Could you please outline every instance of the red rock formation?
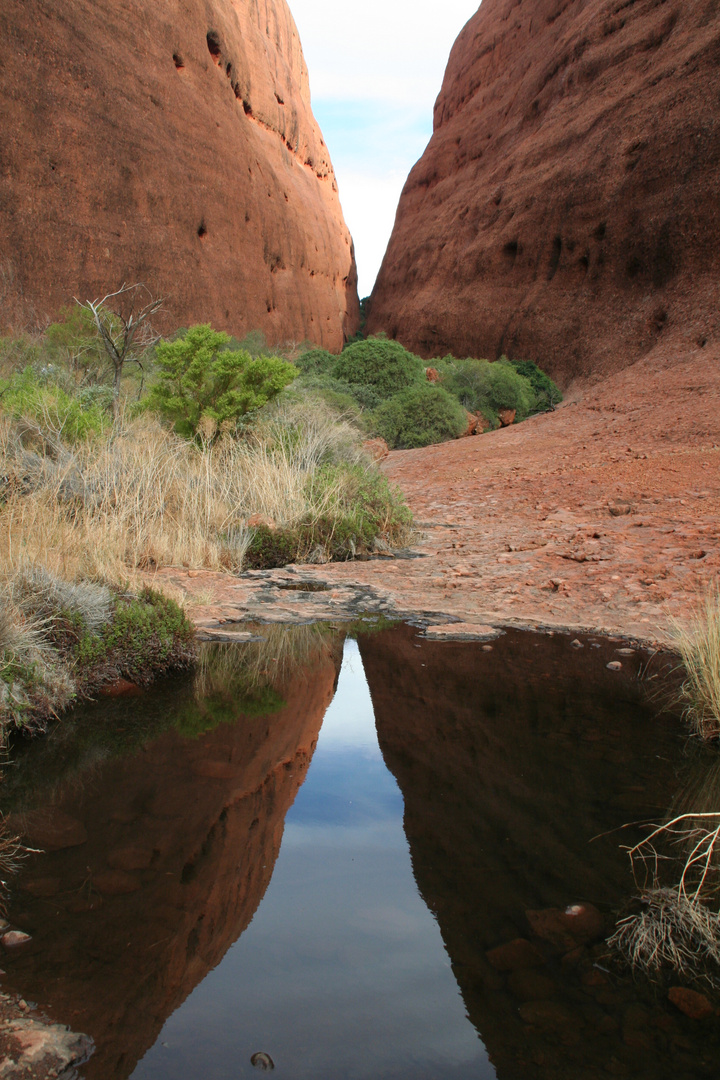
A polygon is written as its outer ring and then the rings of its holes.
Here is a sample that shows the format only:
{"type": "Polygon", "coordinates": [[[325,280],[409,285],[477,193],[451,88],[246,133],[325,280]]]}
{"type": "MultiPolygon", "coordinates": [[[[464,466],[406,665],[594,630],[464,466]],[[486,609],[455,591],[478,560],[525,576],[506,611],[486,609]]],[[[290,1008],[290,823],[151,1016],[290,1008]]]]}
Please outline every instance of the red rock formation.
{"type": "Polygon", "coordinates": [[[435,111],[433,137],[403,190],[393,234],[371,301],[368,331],[383,329],[426,358],[452,352],[496,358],[503,353],[536,361],[562,382],[627,367],[671,333],[694,343],[718,336],[720,133],[716,107],[720,86],[720,8],[715,0],[642,0],[484,0],[455,43],[435,111]]]}
{"type": "Polygon", "coordinates": [[[40,323],[73,296],[95,298],[125,282],[144,281],[154,294],[165,294],[174,325],[207,320],[238,335],[260,327],[271,341],[306,338],[335,350],[359,325],[354,253],[342,215],[331,160],[311,111],[308,76],[295,23],[284,0],[38,0],[7,0],[0,9],[3,55],[0,78],[0,324],[40,323]]]}

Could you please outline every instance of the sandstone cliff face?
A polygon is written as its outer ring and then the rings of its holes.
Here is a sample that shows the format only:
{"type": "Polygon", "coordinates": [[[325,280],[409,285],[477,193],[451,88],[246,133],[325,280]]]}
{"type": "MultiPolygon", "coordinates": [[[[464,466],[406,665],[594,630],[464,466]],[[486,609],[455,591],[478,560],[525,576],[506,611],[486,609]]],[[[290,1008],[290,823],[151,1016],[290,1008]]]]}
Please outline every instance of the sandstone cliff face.
{"type": "Polygon", "coordinates": [[[694,344],[718,336],[718,245],[720,170],[720,5],[714,0],[641,0],[485,0],[455,43],[435,111],[433,137],[403,190],[394,231],[372,298],[369,330],[384,329],[427,357],[444,353],[534,359],[562,382],[626,367],[671,333],[694,344]]]}
{"type": "Polygon", "coordinates": [[[144,281],[154,294],[165,295],[174,325],[207,320],[238,335],[260,327],[271,341],[306,338],[335,350],[356,330],[359,318],[353,246],[343,219],[330,157],[311,111],[308,75],[295,25],[285,0],[7,0],[0,11],[0,110],[0,326],[42,322],[69,298],[102,296],[124,281],[144,281]]]}

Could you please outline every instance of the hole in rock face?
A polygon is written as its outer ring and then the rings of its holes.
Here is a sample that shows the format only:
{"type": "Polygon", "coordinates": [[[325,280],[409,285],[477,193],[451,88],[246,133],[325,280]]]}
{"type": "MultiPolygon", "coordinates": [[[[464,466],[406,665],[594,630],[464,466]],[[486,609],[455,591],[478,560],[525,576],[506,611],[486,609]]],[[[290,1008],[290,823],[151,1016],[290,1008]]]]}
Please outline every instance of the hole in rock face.
{"type": "Polygon", "coordinates": [[[638,256],[632,256],[629,260],[626,266],[627,276],[633,279],[643,273],[644,269],[643,263],[638,256]]]}
{"type": "Polygon", "coordinates": [[[698,338],[697,343],[700,348],[704,348],[706,346],[707,342],[707,337],[703,335],[698,338]]]}
{"type": "Polygon", "coordinates": [[[252,108],[250,104],[247,100],[243,100],[243,108],[246,115],[251,116],[253,115],[252,108]]]}
{"type": "Polygon", "coordinates": [[[218,65],[220,64],[221,50],[220,38],[218,33],[213,30],[209,30],[206,36],[208,51],[218,65]]]}
{"type": "Polygon", "coordinates": [[[589,268],[589,257],[587,253],[580,257],[579,261],[579,265],[583,271],[587,271],[589,268]]]}
{"type": "Polygon", "coordinates": [[[552,281],[558,269],[562,251],[562,239],[559,235],[554,238],[548,269],[547,280],[552,281]]]}
{"type": "Polygon", "coordinates": [[[176,69],[180,70],[184,68],[185,66],[184,60],[180,53],[173,53],[173,61],[176,69]]]}
{"type": "Polygon", "coordinates": [[[508,242],[504,245],[503,252],[506,257],[512,266],[514,264],[518,254],[519,244],[517,240],[513,240],[508,242]]]}
{"type": "Polygon", "coordinates": [[[606,224],[602,221],[596,228],[593,233],[594,237],[597,241],[603,241],[606,235],[606,224]]]}
{"type": "Polygon", "coordinates": [[[197,229],[197,234],[199,238],[203,238],[207,233],[207,228],[203,219],[197,229]]]}
{"type": "Polygon", "coordinates": [[[226,66],[226,74],[228,78],[231,78],[232,74],[232,63],[228,62],[226,66]]]}
{"type": "Polygon", "coordinates": [[[664,329],[668,319],[668,312],[663,308],[658,308],[653,315],[653,322],[657,331],[660,332],[664,329]]]}

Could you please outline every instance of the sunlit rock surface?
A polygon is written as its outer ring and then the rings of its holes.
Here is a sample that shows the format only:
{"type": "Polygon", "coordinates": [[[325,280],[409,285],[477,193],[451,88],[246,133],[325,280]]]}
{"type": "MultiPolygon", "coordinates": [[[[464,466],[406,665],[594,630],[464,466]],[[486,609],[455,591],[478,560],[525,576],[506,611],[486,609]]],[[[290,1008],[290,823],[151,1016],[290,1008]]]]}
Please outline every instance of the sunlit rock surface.
{"type": "Polygon", "coordinates": [[[166,295],[168,328],[204,320],[239,335],[261,328],[270,341],[307,339],[335,350],[357,329],[359,314],[353,244],[343,219],[331,160],[311,110],[308,73],[294,21],[285,0],[123,0],[7,0],[0,11],[3,52],[0,82],[0,324],[41,326],[63,302],[101,296],[127,282],[143,281],[154,295],[166,295]]]}

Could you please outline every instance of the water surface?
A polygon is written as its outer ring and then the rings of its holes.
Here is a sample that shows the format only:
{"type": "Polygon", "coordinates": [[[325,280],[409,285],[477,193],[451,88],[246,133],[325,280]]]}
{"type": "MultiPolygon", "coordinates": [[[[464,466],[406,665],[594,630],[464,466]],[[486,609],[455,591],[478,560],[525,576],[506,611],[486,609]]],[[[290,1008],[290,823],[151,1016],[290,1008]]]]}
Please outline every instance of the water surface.
{"type": "Polygon", "coordinates": [[[131,1075],[137,1080],[203,1075],[220,1078],[256,1074],[249,1063],[254,1052],[270,1052],[278,1074],[301,1079],[313,1077],[397,1077],[438,1078],[450,1076],[491,1077],[495,1074],[465,1010],[436,922],[418,894],[403,828],[403,802],[400,790],[384,764],[377,741],[371,700],[356,641],[348,640],[336,695],[325,717],[309,774],[286,818],[282,846],[270,886],[251,924],[219,965],[165,1025],[159,1040],[131,1075]]]}
{"type": "Polygon", "coordinates": [[[74,713],[48,738],[16,752],[3,787],[4,808],[31,843],[46,851],[29,859],[13,898],[10,919],[34,935],[30,945],[4,958],[5,984],[96,1040],[96,1054],[83,1069],[85,1080],[217,1080],[257,1075],[253,1055],[269,1054],[278,1077],[397,1080],[594,1080],[611,1075],[673,1080],[717,1076],[720,1060],[717,1026],[689,1021],[667,1002],[666,989],[635,984],[606,957],[602,940],[560,944],[534,936],[526,913],[581,903],[595,904],[608,925],[635,889],[621,843],[639,833],[623,824],[657,819],[709,772],[702,755],[689,754],[676,716],[660,711],[663,664],[637,651],[611,672],[620,643],[584,640],[584,650],[573,648],[569,638],[508,634],[491,645],[427,642],[411,627],[368,627],[355,641],[335,627],[265,628],[260,643],[207,649],[197,675],[167,682],[137,698],[101,702],[74,713]],[[493,950],[519,939],[532,943],[537,960],[510,968],[492,962],[493,950]]]}

